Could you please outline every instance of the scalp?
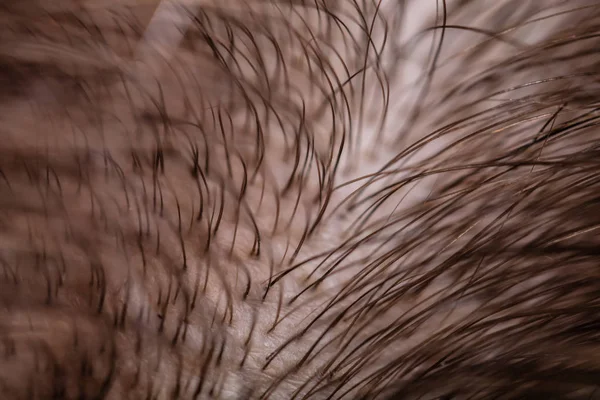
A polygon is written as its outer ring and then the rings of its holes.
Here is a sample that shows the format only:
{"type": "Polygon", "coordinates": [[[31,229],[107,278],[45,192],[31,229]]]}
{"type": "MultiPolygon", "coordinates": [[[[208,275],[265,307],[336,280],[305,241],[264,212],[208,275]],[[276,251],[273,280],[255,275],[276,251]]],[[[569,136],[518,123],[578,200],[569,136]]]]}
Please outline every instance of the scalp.
{"type": "Polygon", "coordinates": [[[597,158],[596,97],[598,6],[591,2],[506,2],[492,6],[482,1],[427,2],[324,1],[187,1],[164,11],[165,2],[41,1],[9,2],[0,10],[0,81],[7,89],[0,99],[0,383],[7,398],[220,399],[357,398],[594,398],[599,370],[597,327],[597,158]]]}

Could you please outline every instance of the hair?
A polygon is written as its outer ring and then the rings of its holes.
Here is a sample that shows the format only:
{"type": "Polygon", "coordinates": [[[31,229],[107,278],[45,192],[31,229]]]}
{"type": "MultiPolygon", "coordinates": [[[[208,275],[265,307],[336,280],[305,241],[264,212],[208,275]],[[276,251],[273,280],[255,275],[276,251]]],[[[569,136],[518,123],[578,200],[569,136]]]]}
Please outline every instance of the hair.
{"type": "Polygon", "coordinates": [[[5,399],[427,399],[600,398],[600,235],[600,103],[600,5],[593,1],[375,0],[195,0],[165,1],[21,0],[0,4],[0,287],[0,391],[5,399]]]}

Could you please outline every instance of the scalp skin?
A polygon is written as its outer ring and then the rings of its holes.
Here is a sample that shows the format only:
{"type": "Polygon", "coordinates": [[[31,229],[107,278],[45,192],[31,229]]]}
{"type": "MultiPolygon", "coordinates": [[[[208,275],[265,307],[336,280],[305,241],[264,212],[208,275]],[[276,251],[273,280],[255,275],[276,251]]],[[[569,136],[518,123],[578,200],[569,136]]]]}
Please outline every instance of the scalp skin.
{"type": "Polygon", "coordinates": [[[596,398],[600,374],[598,330],[600,282],[597,251],[599,240],[597,92],[599,6],[589,1],[433,1],[183,1],[167,16],[156,1],[23,1],[0,6],[0,154],[0,389],[6,399],[305,399],[596,398]]]}

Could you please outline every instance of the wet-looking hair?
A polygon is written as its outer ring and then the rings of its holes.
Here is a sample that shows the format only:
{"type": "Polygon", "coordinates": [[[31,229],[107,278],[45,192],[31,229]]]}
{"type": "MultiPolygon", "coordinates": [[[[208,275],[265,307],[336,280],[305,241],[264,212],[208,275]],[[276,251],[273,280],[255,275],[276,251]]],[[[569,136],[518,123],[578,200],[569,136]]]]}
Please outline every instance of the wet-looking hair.
{"type": "Polygon", "coordinates": [[[15,0],[0,3],[0,397],[4,399],[148,399],[600,399],[600,6],[596,1],[520,0],[15,0]]]}

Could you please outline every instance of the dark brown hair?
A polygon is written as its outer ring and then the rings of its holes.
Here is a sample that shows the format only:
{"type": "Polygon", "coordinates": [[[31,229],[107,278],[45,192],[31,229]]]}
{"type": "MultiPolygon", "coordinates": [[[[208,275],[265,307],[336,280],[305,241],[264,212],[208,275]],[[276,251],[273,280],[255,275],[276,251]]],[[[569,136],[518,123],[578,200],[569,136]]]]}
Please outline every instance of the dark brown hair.
{"type": "Polygon", "coordinates": [[[385,399],[596,398],[600,377],[600,271],[599,266],[600,182],[598,116],[600,6],[592,1],[422,1],[330,0],[162,1],[24,0],[0,5],[0,281],[0,394],[6,399],[385,399]]]}

